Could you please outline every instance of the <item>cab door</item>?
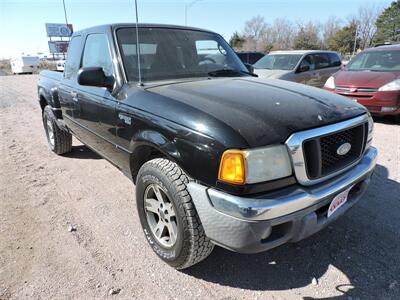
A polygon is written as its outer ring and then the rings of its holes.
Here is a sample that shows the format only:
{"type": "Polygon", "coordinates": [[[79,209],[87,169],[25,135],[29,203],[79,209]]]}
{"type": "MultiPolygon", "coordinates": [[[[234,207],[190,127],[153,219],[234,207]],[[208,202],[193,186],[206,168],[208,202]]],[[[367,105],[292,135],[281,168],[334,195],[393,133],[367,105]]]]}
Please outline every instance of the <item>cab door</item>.
{"type": "MultiPolygon", "coordinates": [[[[117,101],[112,92],[114,92],[103,87],[85,86],[77,84],[77,101],[75,102],[78,112],[76,120],[79,125],[79,137],[103,156],[112,161],[116,150],[115,139],[116,113],[116,105],[117,101]]],[[[101,67],[106,75],[115,77],[113,66],[109,40],[105,33],[95,33],[87,35],[82,56],[81,68],[90,67],[101,67]]]]}
{"type": "Polygon", "coordinates": [[[75,118],[77,114],[76,107],[76,95],[77,83],[76,79],[81,59],[82,51],[82,38],[79,34],[75,36],[73,36],[69,44],[67,58],[68,56],[63,74],[63,78],[59,85],[58,92],[58,96],[60,103],[61,108],[64,121],[67,126],[71,130],[75,133],[77,127],[76,123],[75,118]]]}

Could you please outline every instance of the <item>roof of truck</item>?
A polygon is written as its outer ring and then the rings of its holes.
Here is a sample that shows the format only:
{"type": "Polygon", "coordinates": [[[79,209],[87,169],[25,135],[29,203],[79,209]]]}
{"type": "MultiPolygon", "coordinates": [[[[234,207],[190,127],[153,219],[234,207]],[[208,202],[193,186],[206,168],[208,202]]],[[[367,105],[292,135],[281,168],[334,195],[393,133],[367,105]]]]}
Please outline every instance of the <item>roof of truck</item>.
{"type": "MultiPolygon", "coordinates": [[[[87,28],[74,32],[74,34],[93,32],[104,32],[108,30],[113,29],[124,27],[135,27],[137,23],[115,23],[111,24],[105,24],[87,28]]],[[[185,29],[199,31],[207,32],[211,33],[215,33],[215,32],[208,30],[194,27],[175,25],[166,24],[148,23],[139,23],[138,26],[140,28],[159,28],[180,29],[185,29]]]]}

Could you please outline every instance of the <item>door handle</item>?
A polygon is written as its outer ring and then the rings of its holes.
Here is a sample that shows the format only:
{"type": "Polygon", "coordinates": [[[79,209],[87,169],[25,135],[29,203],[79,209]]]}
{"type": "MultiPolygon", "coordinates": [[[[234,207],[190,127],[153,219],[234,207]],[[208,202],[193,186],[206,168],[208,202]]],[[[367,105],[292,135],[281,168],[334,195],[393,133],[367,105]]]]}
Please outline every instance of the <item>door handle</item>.
{"type": "Polygon", "coordinates": [[[69,94],[72,96],[72,100],[76,102],[78,102],[78,97],[77,99],[78,93],[74,91],[73,91],[69,94]]]}

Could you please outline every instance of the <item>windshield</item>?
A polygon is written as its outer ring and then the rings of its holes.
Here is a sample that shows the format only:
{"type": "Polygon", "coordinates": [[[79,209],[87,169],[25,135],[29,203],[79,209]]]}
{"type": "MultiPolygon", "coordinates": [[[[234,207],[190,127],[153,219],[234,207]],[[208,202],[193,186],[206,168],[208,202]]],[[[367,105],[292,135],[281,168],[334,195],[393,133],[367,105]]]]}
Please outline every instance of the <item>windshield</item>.
{"type": "Polygon", "coordinates": [[[291,54],[270,54],[265,56],[255,63],[254,66],[257,69],[261,69],[282,70],[292,70],[295,68],[302,56],[303,55],[291,54]]]}
{"type": "MultiPolygon", "coordinates": [[[[243,76],[248,71],[243,64],[223,38],[218,35],[206,32],[182,29],[160,28],[139,28],[140,62],[141,73],[143,81],[161,80],[181,78],[198,77],[210,76],[210,74],[218,74],[218,76],[243,76]],[[231,70],[231,73],[219,71],[231,70]]],[[[138,81],[138,64],[136,40],[136,28],[122,28],[117,30],[117,38],[122,58],[128,81],[138,81]]]]}
{"type": "Polygon", "coordinates": [[[348,64],[346,67],[346,70],[353,71],[378,71],[387,72],[400,71],[400,51],[366,51],[368,52],[363,52],[354,57],[348,64]]]}

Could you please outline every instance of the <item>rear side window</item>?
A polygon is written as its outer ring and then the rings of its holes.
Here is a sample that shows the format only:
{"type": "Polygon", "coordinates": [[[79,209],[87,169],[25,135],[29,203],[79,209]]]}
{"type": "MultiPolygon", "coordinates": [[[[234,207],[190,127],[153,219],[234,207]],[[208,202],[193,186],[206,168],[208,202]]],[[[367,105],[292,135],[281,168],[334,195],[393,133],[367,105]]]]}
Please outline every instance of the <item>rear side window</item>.
{"type": "Polygon", "coordinates": [[[67,55],[67,59],[65,64],[64,77],[67,79],[71,79],[76,78],[80,63],[81,57],[81,46],[82,40],[81,36],[76,36],[71,39],[71,40],[69,44],[67,55]]]}
{"type": "Polygon", "coordinates": [[[334,53],[329,53],[330,63],[332,67],[340,66],[341,64],[341,60],[338,54],[334,53]]]}
{"type": "Polygon", "coordinates": [[[318,54],[314,54],[314,57],[315,69],[321,69],[326,68],[331,66],[331,65],[328,54],[326,53],[316,53],[318,54]]]}
{"type": "Polygon", "coordinates": [[[112,67],[112,63],[111,54],[109,49],[107,36],[104,34],[89,34],[86,40],[83,56],[82,63],[82,67],[102,67],[105,75],[109,76],[113,74],[112,67]]]}

